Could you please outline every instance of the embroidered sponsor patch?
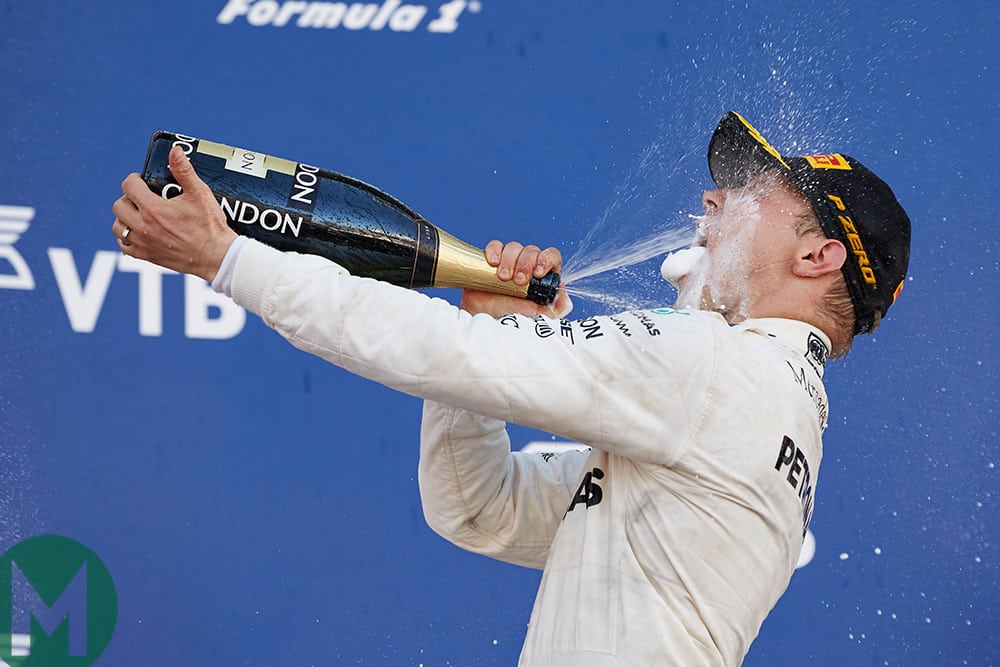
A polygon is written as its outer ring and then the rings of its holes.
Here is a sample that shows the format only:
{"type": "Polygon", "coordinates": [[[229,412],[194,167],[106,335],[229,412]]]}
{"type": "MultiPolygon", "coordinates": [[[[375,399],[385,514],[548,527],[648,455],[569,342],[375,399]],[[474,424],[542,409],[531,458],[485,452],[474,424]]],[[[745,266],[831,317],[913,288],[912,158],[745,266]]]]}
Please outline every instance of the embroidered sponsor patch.
{"type": "Polygon", "coordinates": [[[808,163],[815,169],[828,169],[851,170],[851,167],[843,156],[839,154],[822,154],[816,155],[804,156],[808,163]]]}

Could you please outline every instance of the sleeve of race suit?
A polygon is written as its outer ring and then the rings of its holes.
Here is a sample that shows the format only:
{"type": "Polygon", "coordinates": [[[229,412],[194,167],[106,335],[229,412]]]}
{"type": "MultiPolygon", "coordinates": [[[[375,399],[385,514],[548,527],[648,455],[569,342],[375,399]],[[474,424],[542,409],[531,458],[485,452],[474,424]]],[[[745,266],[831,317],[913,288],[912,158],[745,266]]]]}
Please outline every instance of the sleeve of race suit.
{"type": "Polygon", "coordinates": [[[426,521],[435,532],[464,549],[526,567],[543,568],[550,545],[578,483],[581,471],[589,456],[589,451],[570,451],[554,454],[511,452],[509,438],[503,422],[426,400],[423,412],[419,474],[420,493],[426,521]]]}
{"type": "Polygon", "coordinates": [[[336,264],[317,256],[283,253],[255,241],[247,241],[241,248],[232,277],[233,300],[254,312],[292,344],[356,374],[404,392],[505,422],[520,424],[641,461],[670,465],[684,453],[701,415],[714,366],[714,345],[703,344],[713,333],[703,317],[673,316],[671,311],[638,311],[611,317],[572,321],[508,316],[497,320],[485,314],[473,316],[440,299],[366,278],[355,277],[336,264]]]}

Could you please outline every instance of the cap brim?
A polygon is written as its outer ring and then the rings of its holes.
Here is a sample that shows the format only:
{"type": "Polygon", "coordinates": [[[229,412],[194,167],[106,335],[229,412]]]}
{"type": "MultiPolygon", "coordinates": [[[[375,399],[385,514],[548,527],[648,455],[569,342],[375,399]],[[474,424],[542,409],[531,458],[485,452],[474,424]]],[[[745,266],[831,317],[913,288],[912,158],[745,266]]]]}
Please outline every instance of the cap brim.
{"type": "Polygon", "coordinates": [[[721,119],[709,142],[708,161],[711,176],[719,188],[736,188],[744,186],[755,176],[767,170],[776,169],[786,174],[790,169],[784,158],[748,123],[738,113],[728,112],[721,119]]]}

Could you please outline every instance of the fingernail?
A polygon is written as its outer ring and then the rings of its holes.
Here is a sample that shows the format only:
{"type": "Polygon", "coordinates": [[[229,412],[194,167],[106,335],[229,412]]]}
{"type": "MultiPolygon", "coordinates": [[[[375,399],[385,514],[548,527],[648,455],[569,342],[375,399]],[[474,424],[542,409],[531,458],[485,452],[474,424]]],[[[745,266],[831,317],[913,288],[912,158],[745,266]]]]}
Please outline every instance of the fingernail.
{"type": "Polygon", "coordinates": [[[527,282],[527,275],[522,272],[518,272],[515,276],[514,280],[516,284],[517,283],[523,283],[527,282]]]}
{"type": "Polygon", "coordinates": [[[500,279],[504,280],[508,280],[510,277],[510,270],[504,268],[499,271],[498,275],[500,279]]]}

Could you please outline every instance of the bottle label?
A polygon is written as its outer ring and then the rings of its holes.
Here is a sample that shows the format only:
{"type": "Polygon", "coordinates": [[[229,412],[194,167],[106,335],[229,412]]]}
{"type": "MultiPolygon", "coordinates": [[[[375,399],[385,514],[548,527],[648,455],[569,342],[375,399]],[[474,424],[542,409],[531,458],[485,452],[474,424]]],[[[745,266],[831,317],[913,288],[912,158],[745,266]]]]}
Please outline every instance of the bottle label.
{"type": "Polygon", "coordinates": [[[293,175],[296,170],[296,163],[282,158],[277,158],[269,155],[214,142],[203,140],[196,140],[196,152],[225,160],[225,169],[231,171],[259,178],[266,178],[269,171],[274,171],[282,174],[293,175]]]}
{"type": "Polygon", "coordinates": [[[291,207],[312,213],[315,207],[320,178],[318,168],[299,163],[296,167],[293,178],[292,187],[287,203],[291,207]]]}
{"type": "Polygon", "coordinates": [[[267,172],[265,165],[266,155],[238,148],[234,148],[231,154],[226,160],[225,169],[239,173],[260,178],[266,178],[267,172]]]}
{"type": "Polygon", "coordinates": [[[434,285],[439,253],[439,236],[437,228],[422,220],[417,222],[417,228],[415,236],[417,245],[408,287],[426,287],[434,285]]]}

